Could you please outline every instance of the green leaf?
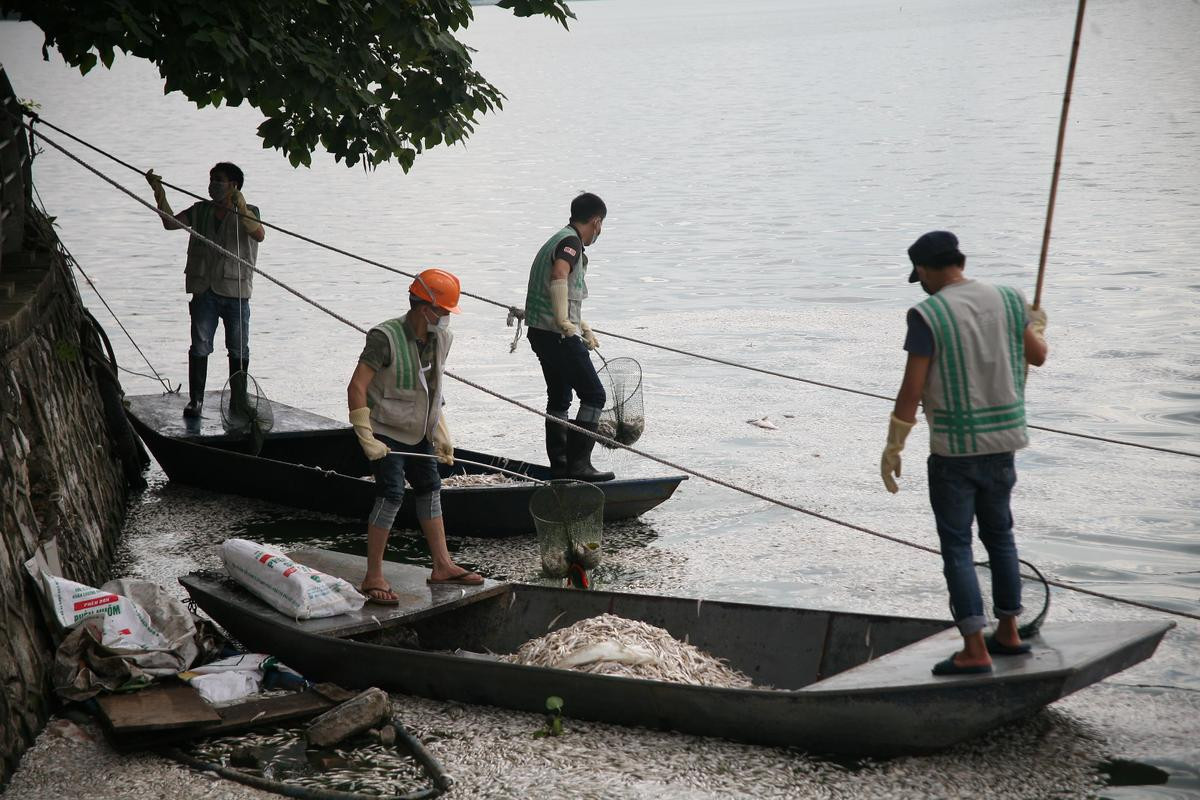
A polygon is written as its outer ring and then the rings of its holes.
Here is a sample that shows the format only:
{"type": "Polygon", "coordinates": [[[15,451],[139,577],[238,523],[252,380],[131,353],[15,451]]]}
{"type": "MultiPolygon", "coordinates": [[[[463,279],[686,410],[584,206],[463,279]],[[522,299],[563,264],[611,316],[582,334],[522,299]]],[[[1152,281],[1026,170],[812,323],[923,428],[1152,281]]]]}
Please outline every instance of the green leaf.
{"type": "Polygon", "coordinates": [[[545,706],[548,711],[558,711],[562,709],[564,702],[562,698],[558,696],[548,696],[545,702],[545,706]]]}
{"type": "Polygon", "coordinates": [[[86,52],[79,59],[78,64],[81,74],[85,75],[97,64],[97,56],[90,52],[86,52]]]}

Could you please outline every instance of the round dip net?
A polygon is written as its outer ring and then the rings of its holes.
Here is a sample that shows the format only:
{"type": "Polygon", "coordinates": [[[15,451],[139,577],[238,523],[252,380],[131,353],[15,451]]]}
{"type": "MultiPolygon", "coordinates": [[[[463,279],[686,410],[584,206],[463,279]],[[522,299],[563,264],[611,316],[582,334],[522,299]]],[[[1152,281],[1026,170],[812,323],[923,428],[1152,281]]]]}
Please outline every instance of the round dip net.
{"type": "Polygon", "coordinates": [[[262,393],[256,380],[245,371],[240,371],[230,376],[221,392],[220,409],[223,426],[228,433],[245,435],[250,438],[252,454],[258,454],[261,450],[267,434],[273,427],[274,420],[271,403],[262,393]]]}
{"type": "MultiPolygon", "coordinates": [[[[596,434],[625,445],[631,445],[640,439],[645,427],[642,386],[642,372],[639,362],[631,358],[621,357],[603,361],[604,365],[597,373],[608,396],[608,405],[602,410],[596,434]]],[[[610,449],[616,449],[616,445],[601,440],[602,445],[610,449]]]]}
{"type": "Polygon", "coordinates": [[[532,494],[529,509],[535,523],[542,569],[548,577],[561,579],[569,576],[573,569],[585,571],[592,569],[600,563],[603,524],[604,492],[593,484],[571,480],[554,480],[539,486],[532,494]]]}

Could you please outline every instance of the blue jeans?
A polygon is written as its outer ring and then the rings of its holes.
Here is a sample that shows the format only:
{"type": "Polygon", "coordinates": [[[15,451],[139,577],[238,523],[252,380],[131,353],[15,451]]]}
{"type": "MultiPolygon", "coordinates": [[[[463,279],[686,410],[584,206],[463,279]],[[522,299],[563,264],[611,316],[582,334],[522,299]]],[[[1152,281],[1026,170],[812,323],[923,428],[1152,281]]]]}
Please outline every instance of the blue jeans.
{"type": "Polygon", "coordinates": [[[572,390],[578,395],[581,405],[591,407],[597,414],[605,405],[606,393],[593,365],[585,345],[579,336],[564,337],[559,334],[535,328],[528,328],[528,340],[540,363],[547,388],[547,413],[566,419],[572,400],[572,390]]]}
{"type": "Polygon", "coordinates": [[[204,292],[195,294],[189,302],[189,310],[191,321],[191,344],[188,355],[199,357],[207,357],[214,351],[213,343],[218,321],[223,321],[226,347],[231,358],[249,359],[248,341],[250,312],[248,299],[219,295],[207,288],[204,292]]]}
{"type": "Polygon", "coordinates": [[[1021,611],[1021,578],[1010,507],[1010,495],[1016,480],[1013,452],[953,457],[929,455],[928,476],[930,500],[936,521],[952,615],[961,633],[965,636],[981,631],[986,625],[981,595],[972,555],[972,519],[978,520],[980,538],[987,551],[992,573],[993,613],[998,617],[1017,617],[1021,611]]]}

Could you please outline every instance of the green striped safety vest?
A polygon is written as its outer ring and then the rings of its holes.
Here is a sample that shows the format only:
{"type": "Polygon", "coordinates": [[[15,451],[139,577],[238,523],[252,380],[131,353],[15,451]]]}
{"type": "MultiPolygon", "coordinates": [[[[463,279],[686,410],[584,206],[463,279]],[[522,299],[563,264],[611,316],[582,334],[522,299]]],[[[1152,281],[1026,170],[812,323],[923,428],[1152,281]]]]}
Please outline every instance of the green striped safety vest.
{"type": "MultiPolygon", "coordinates": [[[[537,253],[531,267],[525,304],[525,323],[531,327],[553,332],[558,332],[550,296],[551,270],[554,253],[558,245],[567,237],[580,235],[575,229],[568,225],[550,237],[537,253]]],[[[582,301],[588,296],[586,284],[587,257],[582,251],[568,274],[568,317],[576,327],[580,326],[582,301]]]]}
{"type": "Polygon", "coordinates": [[[935,348],[922,399],[930,433],[930,452],[945,456],[962,456],[1013,451],[1028,445],[1024,405],[1026,304],[1023,294],[1017,289],[970,280],[947,286],[915,307],[932,331],[935,348]]]}
{"type": "Polygon", "coordinates": [[[382,323],[371,329],[385,333],[390,345],[390,363],[377,371],[366,389],[374,431],[407,444],[416,444],[431,434],[440,416],[443,404],[442,389],[442,375],[453,335],[448,329],[435,334],[435,349],[428,368],[422,367],[418,345],[405,323],[406,315],[382,323]]]}

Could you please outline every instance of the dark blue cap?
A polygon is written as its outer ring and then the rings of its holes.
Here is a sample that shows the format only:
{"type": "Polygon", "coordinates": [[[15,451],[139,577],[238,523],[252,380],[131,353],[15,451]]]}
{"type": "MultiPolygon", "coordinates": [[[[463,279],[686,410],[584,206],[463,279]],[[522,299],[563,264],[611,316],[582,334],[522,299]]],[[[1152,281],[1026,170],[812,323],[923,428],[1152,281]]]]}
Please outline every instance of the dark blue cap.
{"type": "Polygon", "coordinates": [[[961,259],[962,255],[958,249],[958,239],[952,232],[939,230],[926,233],[916,240],[908,249],[908,255],[913,266],[908,282],[918,282],[919,278],[915,268],[917,265],[929,267],[940,267],[950,262],[961,259]]]}

